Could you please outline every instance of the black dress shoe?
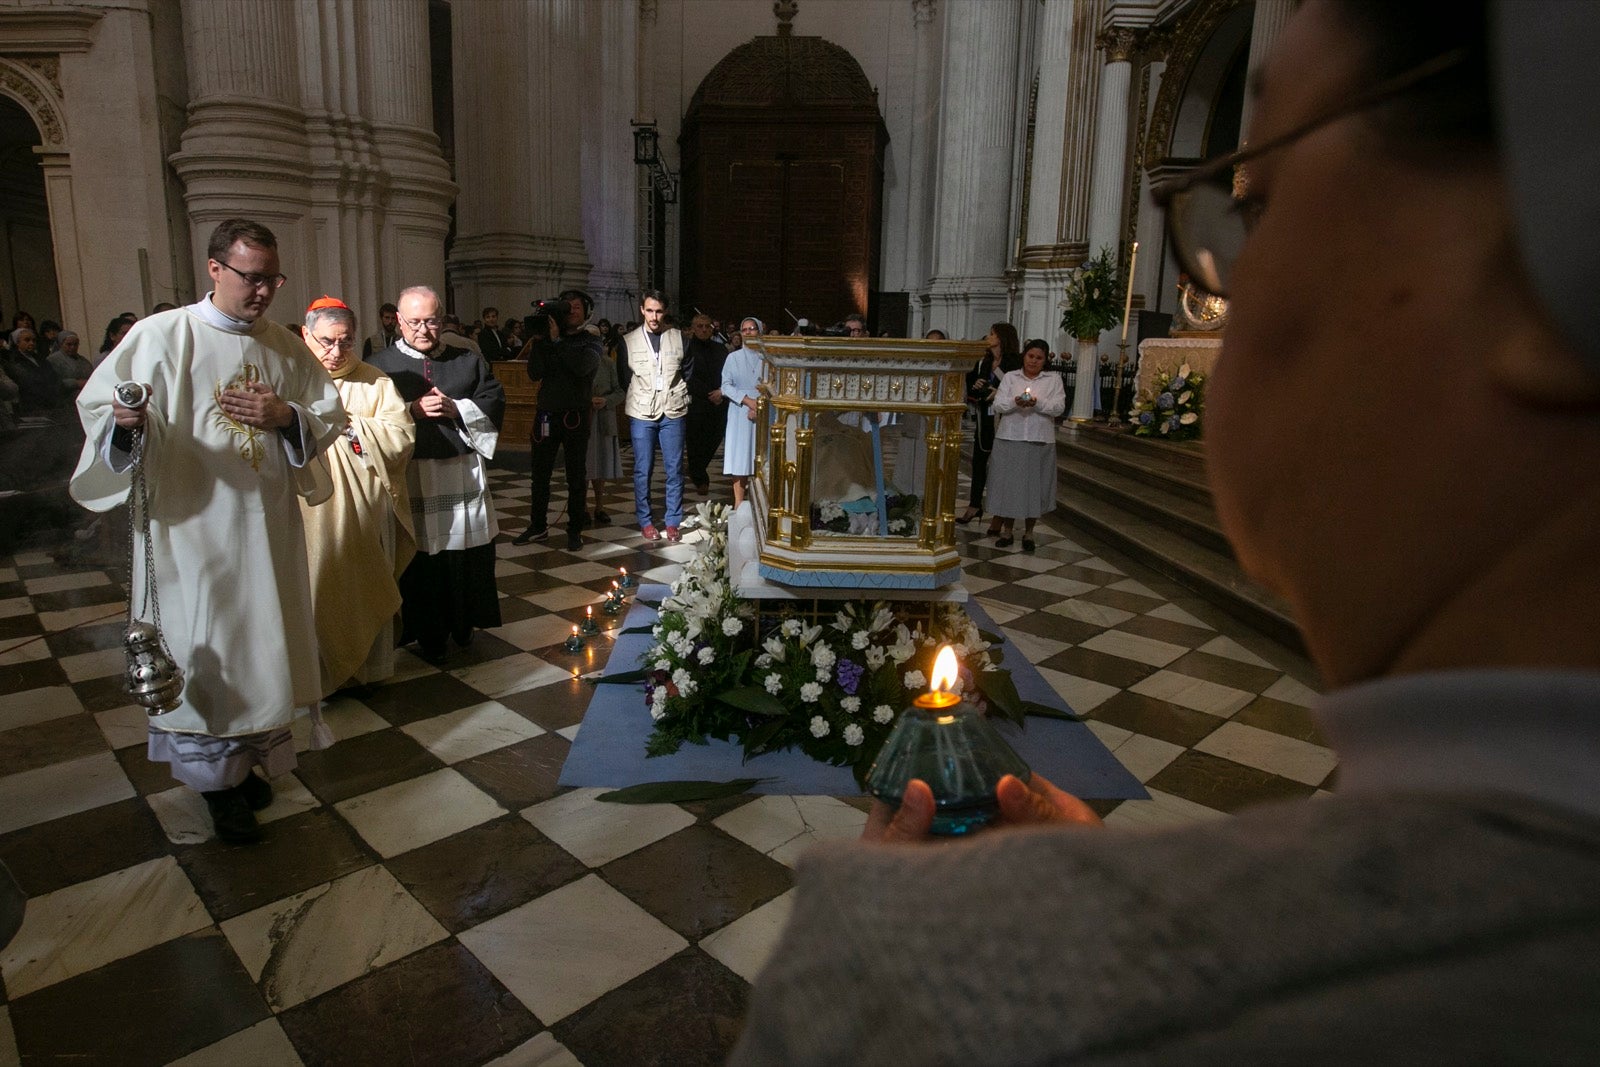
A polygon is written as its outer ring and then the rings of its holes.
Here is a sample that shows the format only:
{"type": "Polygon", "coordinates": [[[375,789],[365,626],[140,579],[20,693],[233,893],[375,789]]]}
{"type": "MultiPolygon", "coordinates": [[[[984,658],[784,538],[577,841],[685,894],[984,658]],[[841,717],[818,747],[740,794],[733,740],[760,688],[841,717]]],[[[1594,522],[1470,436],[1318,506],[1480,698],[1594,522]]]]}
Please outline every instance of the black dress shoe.
{"type": "Polygon", "coordinates": [[[234,787],[229,789],[203,792],[218,838],[228,844],[249,844],[261,841],[262,833],[254,813],[240,788],[234,787]]]}
{"type": "Polygon", "coordinates": [[[273,799],[273,790],[271,785],[266,779],[251,772],[247,774],[243,782],[235,788],[242,796],[252,811],[259,811],[268,807],[273,799]]]}
{"type": "Polygon", "coordinates": [[[443,664],[447,658],[448,650],[446,643],[442,639],[436,644],[418,641],[418,656],[426,662],[436,666],[443,664]]]}
{"type": "Polygon", "coordinates": [[[470,627],[463,627],[453,631],[451,635],[456,644],[463,648],[469,647],[473,639],[473,629],[470,627]]]}
{"type": "Polygon", "coordinates": [[[549,535],[547,527],[537,527],[530,526],[513,539],[513,544],[519,546],[526,545],[534,541],[545,541],[549,535]]]}
{"type": "Polygon", "coordinates": [[[602,510],[596,510],[593,514],[593,523],[598,526],[603,525],[609,525],[612,520],[608,513],[602,510]]]}
{"type": "Polygon", "coordinates": [[[576,533],[568,533],[566,546],[568,551],[579,551],[583,546],[583,541],[581,535],[576,533]]]}
{"type": "Polygon", "coordinates": [[[996,548],[1010,548],[1014,543],[1014,539],[1010,536],[1003,536],[996,540],[995,545],[996,548]]]}
{"type": "Polygon", "coordinates": [[[1032,538],[1024,537],[1022,540],[1022,547],[1024,552],[1033,553],[1036,549],[1036,543],[1032,538]]]}

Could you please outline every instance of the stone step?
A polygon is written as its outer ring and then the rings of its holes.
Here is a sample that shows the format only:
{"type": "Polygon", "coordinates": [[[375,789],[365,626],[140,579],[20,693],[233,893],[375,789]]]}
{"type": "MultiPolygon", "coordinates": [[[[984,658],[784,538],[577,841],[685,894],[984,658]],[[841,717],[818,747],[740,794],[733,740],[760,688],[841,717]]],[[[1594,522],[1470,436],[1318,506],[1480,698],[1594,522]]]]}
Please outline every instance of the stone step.
{"type": "Polygon", "coordinates": [[[1284,602],[1246,578],[1231,556],[1198,542],[1163,522],[1164,516],[1146,517],[1076,486],[1064,477],[1058,487],[1057,514],[1078,525],[1144,565],[1188,587],[1211,602],[1289,648],[1304,652],[1303,642],[1284,602]]]}
{"type": "Polygon", "coordinates": [[[1059,486],[1069,487],[1180,534],[1196,544],[1232,560],[1231,548],[1222,532],[1207,493],[1198,500],[1184,490],[1178,490],[1168,481],[1146,469],[1114,468],[1081,458],[1077,452],[1060,450],[1057,461],[1059,486]]]}
{"type": "Polygon", "coordinates": [[[1211,496],[1202,468],[1197,470],[1189,453],[1181,453],[1176,458],[1159,445],[1141,448],[1116,443],[1115,438],[1122,436],[1066,429],[1058,438],[1057,460],[1072,463],[1075,469],[1095,468],[1125,479],[1129,479],[1208,509],[1211,505],[1211,496]]]}
{"type": "Polygon", "coordinates": [[[1064,424],[1063,429],[1075,432],[1075,440],[1083,446],[1107,454],[1136,456],[1139,463],[1167,468],[1182,473],[1196,483],[1205,484],[1205,455],[1202,446],[1195,442],[1172,442],[1156,437],[1142,437],[1122,428],[1103,423],[1092,422],[1079,424],[1064,424]]]}

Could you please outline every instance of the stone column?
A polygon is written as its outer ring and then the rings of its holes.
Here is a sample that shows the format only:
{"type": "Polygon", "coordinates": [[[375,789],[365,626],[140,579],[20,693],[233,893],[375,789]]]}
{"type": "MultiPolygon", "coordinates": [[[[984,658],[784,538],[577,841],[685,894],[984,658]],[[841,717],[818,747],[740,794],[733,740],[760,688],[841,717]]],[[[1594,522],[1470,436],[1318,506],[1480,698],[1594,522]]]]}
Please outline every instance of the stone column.
{"type": "Polygon", "coordinates": [[[1023,272],[1019,309],[1015,322],[1024,338],[1034,336],[1049,339],[1055,351],[1071,351],[1068,337],[1059,330],[1061,294],[1070,266],[1082,261],[1087,245],[1091,152],[1100,70],[1095,35],[1103,14],[1104,0],[1046,0],[1038,32],[1036,65],[1039,73],[1032,148],[1027,226],[1021,265],[1023,272]]]}
{"type": "Polygon", "coordinates": [[[309,160],[310,235],[315,244],[307,251],[312,260],[311,297],[326,292],[344,299],[357,313],[361,325],[375,321],[379,301],[378,212],[386,181],[373,152],[371,124],[365,113],[358,56],[376,65],[394,64],[403,58],[384,54],[365,57],[355,43],[369,18],[382,25],[397,8],[389,4],[379,8],[365,2],[333,4],[304,0],[292,6],[297,18],[299,97],[304,114],[309,160]]]}
{"type": "Polygon", "coordinates": [[[1106,52],[1106,62],[1101,72],[1094,149],[1088,229],[1088,255],[1093,257],[1104,247],[1110,247],[1115,255],[1120,236],[1123,200],[1126,189],[1126,167],[1132,58],[1136,37],[1134,30],[1119,27],[1102,34],[1097,44],[1106,52]]]}
{"type": "Polygon", "coordinates": [[[552,0],[542,5],[504,4],[486,0],[457,0],[451,6],[456,128],[457,234],[448,265],[449,281],[463,315],[491,304],[520,314],[532,299],[551,296],[566,286],[587,284],[590,267],[582,239],[580,95],[576,84],[594,73],[581,70],[581,51],[566,45],[581,34],[579,0],[552,0]]]}
{"type": "Polygon", "coordinates": [[[1019,31],[1022,13],[1016,0],[950,3],[945,16],[943,96],[935,196],[933,274],[929,288],[929,318],[955,337],[980,337],[1007,313],[1008,295],[1004,273],[1012,251],[1008,242],[1019,31]]]}
{"type": "Polygon", "coordinates": [[[252,0],[183,0],[184,41],[190,94],[189,119],[178,150],[169,160],[184,183],[199,293],[211,288],[205,269],[207,239],[218,221],[231,216],[248,215],[273,229],[279,240],[282,269],[291,279],[277,297],[280,306],[305,306],[317,267],[308,219],[310,204],[310,155],[299,91],[295,5],[283,3],[257,3],[252,0]]]}
{"type": "MultiPolygon", "coordinates": [[[[362,96],[370,123],[372,152],[383,171],[374,277],[371,282],[377,303],[359,310],[363,324],[375,321],[377,305],[390,300],[406,285],[423,284],[445,291],[444,242],[450,226],[449,209],[457,191],[433,127],[431,50],[427,0],[364,0],[359,20],[364,82],[362,96]]],[[[469,322],[478,309],[463,312],[469,322]]]]}
{"type": "Polygon", "coordinates": [[[910,134],[904,273],[910,298],[908,325],[911,337],[920,337],[931,328],[950,329],[928,317],[927,288],[932,272],[932,240],[936,222],[932,211],[937,143],[941,40],[937,20],[937,0],[911,0],[913,34],[912,107],[910,134]]]}
{"type": "Polygon", "coordinates": [[[638,34],[638,21],[632,4],[613,2],[590,7],[592,78],[584,79],[596,92],[583,114],[592,117],[584,129],[584,238],[593,267],[587,288],[596,301],[595,315],[624,320],[637,317],[639,282],[637,263],[637,169],[634,163],[630,121],[635,118],[638,34]]]}
{"type": "MultiPolygon", "coordinates": [[[[1280,33],[1292,16],[1297,6],[1295,0],[1255,0],[1247,68],[1247,77],[1253,79],[1273,48],[1280,33]]],[[[1246,91],[1240,124],[1241,142],[1248,137],[1249,125],[1253,112],[1254,96],[1246,91]]]]}
{"type": "MultiPolygon", "coordinates": [[[[1127,189],[1127,159],[1132,57],[1136,42],[1136,31],[1117,26],[1102,34],[1097,42],[1106,54],[1106,62],[1101,72],[1091,186],[1087,255],[1093,257],[1109,247],[1114,258],[1119,255],[1122,211],[1127,189]]],[[[1096,349],[1086,344],[1077,345],[1077,388],[1070,415],[1077,422],[1092,417],[1097,396],[1093,375],[1097,373],[1096,349]]],[[[1113,335],[1109,330],[1101,338],[1113,335]]]]}

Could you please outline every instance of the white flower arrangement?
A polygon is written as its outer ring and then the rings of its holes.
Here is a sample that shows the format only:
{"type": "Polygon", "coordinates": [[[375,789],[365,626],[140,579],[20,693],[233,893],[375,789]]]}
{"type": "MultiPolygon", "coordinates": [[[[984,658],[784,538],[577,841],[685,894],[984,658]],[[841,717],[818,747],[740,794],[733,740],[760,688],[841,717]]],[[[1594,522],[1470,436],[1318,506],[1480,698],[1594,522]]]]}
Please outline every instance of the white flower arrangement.
{"type": "Polygon", "coordinates": [[[647,749],[651,756],[675,751],[684,742],[702,743],[707,737],[741,742],[748,757],[793,746],[822,761],[847,766],[862,780],[900,712],[924,687],[938,645],[951,644],[961,664],[960,687],[979,705],[1009,688],[1009,675],[998,667],[988,639],[958,605],[846,601],[831,619],[764,612],[760,603],[739,599],[727,578],[726,507],[702,504],[697,510],[708,537],[674,583],[651,630],[655,643],[642,658],[648,710],[655,724],[647,749]],[[993,690],[975,680],[1005,676],[1005,687],[993,690]]]}

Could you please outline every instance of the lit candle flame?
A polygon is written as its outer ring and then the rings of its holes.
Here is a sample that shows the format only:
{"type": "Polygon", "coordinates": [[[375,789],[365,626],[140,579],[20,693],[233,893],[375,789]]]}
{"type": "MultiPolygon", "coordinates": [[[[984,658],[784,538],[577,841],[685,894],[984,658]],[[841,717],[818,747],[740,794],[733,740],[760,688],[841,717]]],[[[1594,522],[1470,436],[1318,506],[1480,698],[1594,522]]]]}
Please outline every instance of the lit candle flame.
{"type": "MultiPolygon", "coordinates": [[[[928,692],[913,699],[916,706],[929,709],[945,709],[961,703],[959,696],[952,691],[958,676],[957,660],[952,647],[945,644],[936,657],[928,692]]],[[[939,721],[943,724],[947,719],[942,717],[939,721]]]]}
{"type": "Polygon", "coordinates": [[[593,619],[592,618],[592,605],[588,605],[590,606],[586,606],[586,617],[593,619]]]}
{"type": "Polygon", "coordinates": [[[572,632],[573,636],[578,636],[578,627],[575,623],[572,628],[572,632]]]}
{"type": "Polygon", "coordinates": [[[930,684],[930,692],[947,691],[952,690],[958,677],[957,659],[951,645],[944,645],[939,652],[934,663],[930,684]]]}

